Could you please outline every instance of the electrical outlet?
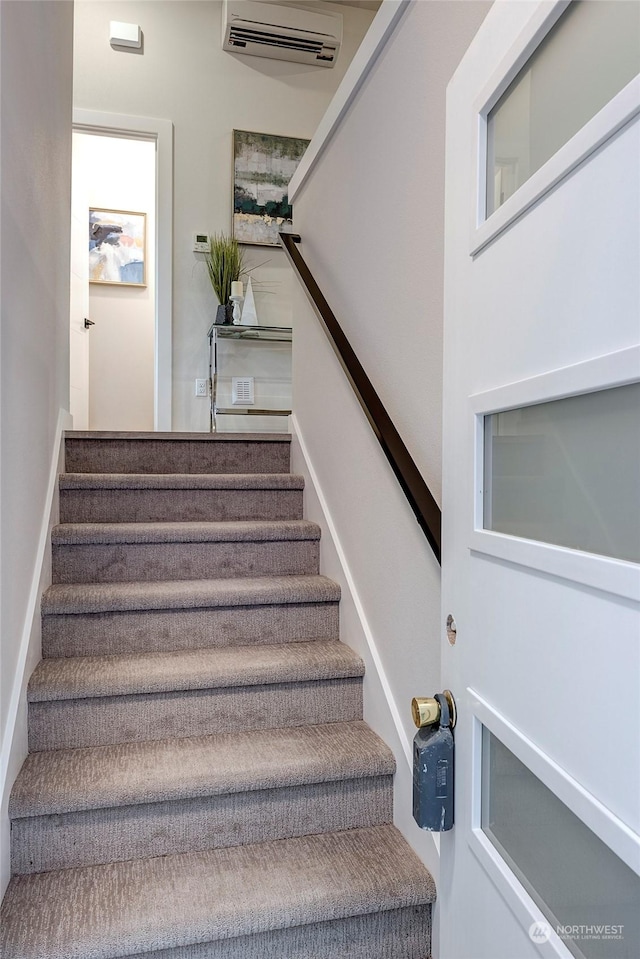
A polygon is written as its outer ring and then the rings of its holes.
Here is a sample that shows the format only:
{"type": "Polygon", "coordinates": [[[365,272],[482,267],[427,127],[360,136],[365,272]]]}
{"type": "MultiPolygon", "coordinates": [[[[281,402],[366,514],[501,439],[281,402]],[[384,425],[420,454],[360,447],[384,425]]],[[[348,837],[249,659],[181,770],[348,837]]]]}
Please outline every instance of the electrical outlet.
{"type": "Polygon", "coordinates": [[[209,394],[209,381],[205,378],[195,378],[195,397],[207,397],[209,394]]]}

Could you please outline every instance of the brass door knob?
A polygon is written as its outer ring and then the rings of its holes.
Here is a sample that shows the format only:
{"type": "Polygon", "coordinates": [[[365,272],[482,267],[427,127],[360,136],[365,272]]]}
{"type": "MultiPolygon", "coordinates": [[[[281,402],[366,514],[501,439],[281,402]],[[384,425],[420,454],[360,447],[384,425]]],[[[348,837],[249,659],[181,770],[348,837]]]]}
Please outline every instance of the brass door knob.
{"type": "Polygon", "coordinates": [[[427,698],[413,697],[411,704],[411,708],[413,721],[417,728],[421,728],[425,726],[434,724],[438,722],[440,718],[440,707],[437,701],[433,698],[427,698]]]}
{"type": "MultiPolygon", "coordinates": [[[[425,726],[432,725],[440,721],[441,711],[440,703],[434,698],[429,698],[413,697],[411,704],[412,718],[417,728],[421,728],[425,726]]],[[[444,690],[443,695],[449,708],[449,724],[452,729],[455,725],[457,716],[455,701],[452,694],[449,690],[444,690]]]]}

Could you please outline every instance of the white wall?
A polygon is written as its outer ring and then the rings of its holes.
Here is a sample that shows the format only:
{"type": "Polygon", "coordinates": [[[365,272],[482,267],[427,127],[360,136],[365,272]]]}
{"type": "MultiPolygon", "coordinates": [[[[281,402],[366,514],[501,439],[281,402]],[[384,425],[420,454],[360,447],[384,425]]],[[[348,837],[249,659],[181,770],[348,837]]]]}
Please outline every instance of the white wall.
{"type": "Polygon", "coordinates": [[[93,430],[154,430],[155,259],[155,143],[151,141],[92,135],[75,131],[74,136],[74,177],[76,159],[85,166],[82,177],[88,185],[88,206],[95,208],[146,213],[146,288],[90,283],[89,288],[89,315],[96,325],[90,330],[89,367],[89,428],[93,430]],[[81,143],[80,151],[76,150],[76,141],[81,143]]]}
{"type": "Polygon", "coordinates": [[[26,747],[26,724],[21,728],[17,751],[11,754],[9,717],[21,687],[20,665],[31,635],[30,606],[41,572],[36,563],[43,522],[48,518],[47,495],[51,460],[56,457],[56,434],[60,408],[68,408],[69,260],[72,81],[72,4],[67,2],[7,2],[0,5],[2,110],[1,124],[2,194],[1,240],[2,255],[0,431],[1,481],[1,682],[2,770],[7,772],[7,783],[2,782],[2,888],[8,879],[8,821],[6,815],[7,792],[26,747]]]}
{"type": "Polygon", "coordinates": [[[490,6],[479,0],[426,0],[412,4],[316,169],[295,199],[296,229],[302,234],[304,254],[320,285],[436,498],[440,499],[441,439],[445,85],[490,6]]]}
{"type": "MultiPolygon", "coordinates": [[[[232,130],[236,128],[310,138],[314,131],[374,15],[372,11],[339,5],[345,24],[343,48],[336,68],[326,69],[227,53],[220,48],[221,1],[142,0],[85,2],[78,0],[75,6],[74,99],[75,107],[125,114],[169,119],[175,124],[174,195],[173,428],[191,430],[208,429],[208,401],[194,397],[194,378],[207,376],[207,333],[217,305],[202,257],[191,251],[193,232],[231,231],[232,130]],[[145,39],[142,53],[114,51],[108,43],[108,27],[111,19],[140,24],[145,39]]],[[[275,294],[256,296],[261,323],[291,324],[291,273],[279,248],[249,248],[249,264],[271,261],[253,275],[272,284],[275,294]]]]}
{"type": "MultiPolygon", "coordinates": [[[[301,251],[437,500],[441,497],[441,436],[445,86],[489,8],[489,3],[449,1],[412,3],[368,76],[339,128],[295,197],[296,228],[302,235],[301,251]]],[[[414,733],[409,709],[413,695],[431,695],[440,688],[440,570],[302,292],[294,293],[293,387],[296,427],[315,473],[368,625],[370,648],[376,649],[392,710],[398,710],[403,765],[414,733]]],[[[407,812],[411,799],[408,789],[396,805],[397,822],[417,848],[424,841],[407,812]]],[[[374,694],[367,698],[366,717],[375,727],[387,706],[374,694]]]]}

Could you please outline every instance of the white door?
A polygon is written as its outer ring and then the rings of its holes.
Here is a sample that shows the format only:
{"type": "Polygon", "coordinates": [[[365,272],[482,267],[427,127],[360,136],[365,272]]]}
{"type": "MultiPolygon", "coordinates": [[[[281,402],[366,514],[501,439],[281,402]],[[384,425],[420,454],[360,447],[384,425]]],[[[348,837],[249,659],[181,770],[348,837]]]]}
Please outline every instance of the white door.
{"type": "Polygon", "coordinates": [[[640,196],[640,33],[639,4],[633,2],[496,2],[450,84],[447,107],[443,554],[443,622],[450,613],[454,621],[443,641],[443,682],[457,700],[455,827],[441,836],[439,959],[532,959],[543,956],[631,959],[640,955],[639,913],[640,739],[640,438],[640,196]]]}
{"type": "MultiPolygon", "coordinates": [[[[100,135],[107,142],[115,137],[126,140],[151,141],[155,144],[156,157],[153,171],[147,177],[147,186],[152,183],[153,200],[148,204],[154,215],[147,220],[147,258],[149,274],[153,278],[155,306],[153,366],[151,373],[153,396],[153,429],[171,431],[172,299],[173,126],[169,120],[99,112],[73,108],[74,135],[84,142],[83,153],[84,164],[92,167],[86,179],[85,212],[79,222],[85,221],[81,229],[84,261],[88,273],[88,210],[91,205],[138,212],[137,194],[129,204],[124,196],[118,195],[111,201],[98,190],[98,196],[92,198],[91,187],[100,185],[95,157],[89,155],[87,142],[100,135]]],[[[94,318],[96,325],[84,340],[104,339],[104,323],[99,311],[94,318]]],[[[126,188],[130,187],[131,173],[124,160],[116,163],[116,171],[121,177],[126,188]]],[[[142,324],[135,320],[136,328],[127,327],[123,332],[122,341],[128,344],[132,337],[139,338],[142,324]]],[[[142,428],[136,424],[109,417],[111,428],[142,428]]],[[[119,376],[103,390],[103,396],[118,389],[119,376]]],[[[113,286],[112,293],[116,304],[123,291],[113,286]]],[[[103,299],[108,296],[107,288],[91,285],[91,290],[102,289],[103,299]]],[[[125,364],[131,365],[131,350],[127,355],[125,364]]],[[[133,396],[128,404],[138,403],[138,397],[133,396]]],[[[116,309],[112,315],[121,318],[121,311],[116,309]]],[[[101,155],[100,163],[103,170],[105,157],[101,155]]],[[[87,362],[87,380],[91,379],[87,362]]],[[[139,386],[139,377],[133,390],[139,386]]],[[[74,156],[74,182],[76,161],[74,156]]],[[[72,381],[74,375],[72,358],[72,381]]]]}
{"type": "Polygon", "coordinates": [[[92,273],[89,291],[89,305],[95,326],[91,332],[91,349],[89,367],[89,423],[92,430],[150,431],[154,429],[154,394],[156,303],[156,140],[117,135],[93,134],[79,130],[74,136],[82,138],[89,189],[89,206],[106,222],[113,213],[121,216],[131,212],[144,215],[144,233],[143,246],[145,263],[140,285],[115,282],[117,275],[92,273]]]}
{"type": "Polygon", "coordinates": [[[87,430],[89,426],[89,363],[90,329],[85,327],[85,318],[89,319],[88,220],[89,197],[87,177],[87,165],[83,158],[84,137],[73,130],[71,251],[70,301],[70,411],[73,417],[73,427],[77,430],[87,430]]]}

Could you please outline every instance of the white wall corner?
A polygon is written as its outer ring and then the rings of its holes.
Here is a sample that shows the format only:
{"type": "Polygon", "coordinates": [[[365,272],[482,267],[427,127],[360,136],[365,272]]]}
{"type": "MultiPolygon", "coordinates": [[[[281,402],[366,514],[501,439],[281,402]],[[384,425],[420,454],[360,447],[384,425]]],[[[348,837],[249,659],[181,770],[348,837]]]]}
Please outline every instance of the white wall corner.
{"type": "Polygon", "coordinates": [[[59,409],[50,465],[46,499],[41,522],[37,551],[34,559],[33,572],[20,643],[18,662],[11,691],[7,720],[0,753],[0,786],[2,795],[0,809],[0,900],[10,879],[10,822],[8,814],[9,797],[13,784],[28,751],[28,725],[26,691],[29,678],[41,657],[41,626],[40,603],[43,592],[51,583],[51,553],[49,548],[51,529],[59,520],[59,491],[58,476],[64,469],[64,431],[72,428],[72,418],[68,411],[59,409]]]}
{"type": "Polygon", "coordinates": [[[410,0],[383,0],[381,5],[317,128],[307,149],[289,184],[289,198],[291,203],[299,195],[304,184],[339,127],[401,18],[410,6],[410,0]]]}
{"type": "Polygon", "coordinates": [[[394,783],[394,823],[427,866],[437,883],[439,875],[439,836],[420,830],[412,818],[412,745],[404,729],[399,706],[395,699],[354,576],[350,568],[335,524],[295,414],[291,418],[291,472],[304,476],[304,517],[318,524],[322,532],[320,543],[320,566],[322,573],[338,583],[341,589],[340,618],[340,633],[342,640],[354,649],[365,661],[364,697],[364,719],[394,752],[397,768],[394,783]]]}

